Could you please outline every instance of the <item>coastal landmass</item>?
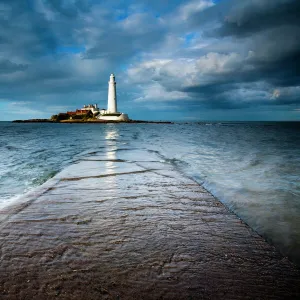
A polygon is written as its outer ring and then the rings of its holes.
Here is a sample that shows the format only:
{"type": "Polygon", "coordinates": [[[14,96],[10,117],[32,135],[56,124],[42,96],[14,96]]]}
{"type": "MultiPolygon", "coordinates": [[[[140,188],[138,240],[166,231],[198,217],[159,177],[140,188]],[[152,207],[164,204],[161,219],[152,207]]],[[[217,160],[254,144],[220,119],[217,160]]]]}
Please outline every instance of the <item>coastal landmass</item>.
{"type": "Polygon", "coordinates": [[[156,121],[136,120],[119,121],[107,120],[100,120],[95,118],[92,118],[88,119],[70,119],[57,121],[49,119],[38,119],[18,120],[11,121],[14,123],[62,123],[67,124],[78,123],[82,124],[87,123],[97,123],[101,124],[110,123],[143,123],[162,124],[172,124],[175,122],[167,121],[156,121]]]}

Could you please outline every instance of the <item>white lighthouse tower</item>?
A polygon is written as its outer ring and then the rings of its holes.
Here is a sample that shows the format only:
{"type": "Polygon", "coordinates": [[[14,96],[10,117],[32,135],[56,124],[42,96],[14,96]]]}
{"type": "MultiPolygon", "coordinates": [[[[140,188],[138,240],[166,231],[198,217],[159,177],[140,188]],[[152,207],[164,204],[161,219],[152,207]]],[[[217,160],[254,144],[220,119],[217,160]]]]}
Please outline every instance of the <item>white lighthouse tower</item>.
{"type": "Polygon", "coordinates": [[[116,83],[114,74],[110,74],[110,79],[108,83],[108,105],[107,110],[103,109],[104,110],[100,110],[100,115],[99,113],[98,119],[103,120],[111,121],[124,122],[129,121],[128,115],[117,111],[117,100],[116,87],[116,83]]]}
{"type": "Polygon", "coordinates": [[[108,83],[108,106],[107,111],[109,114],[113,114],[117,113],[117,103],[116,86],[115,78],[114,74],[111,74],[110,77],[110,79],[108,83]]]}

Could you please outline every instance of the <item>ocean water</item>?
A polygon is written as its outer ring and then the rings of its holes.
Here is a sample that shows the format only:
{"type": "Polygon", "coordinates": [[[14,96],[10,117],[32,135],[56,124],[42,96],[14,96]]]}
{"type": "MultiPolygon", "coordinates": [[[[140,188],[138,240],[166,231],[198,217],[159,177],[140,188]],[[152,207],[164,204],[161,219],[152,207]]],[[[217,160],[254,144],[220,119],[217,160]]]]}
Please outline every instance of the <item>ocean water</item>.
{"type": "Polygon", "coordinates": [[[0,210],[22,198],[28,191],[33,191],[66,167],[84,157],[100,150],[105,151],[114,147],[114,151],[125,149],[142,149],[156,155],[166,166],[170,164],[184,176],[190,177],[202,185],[255,230],[273,244],[284,254],[300,266],[300,123],[186,123],[164,124],[77,124],[21,123],[0,122],[0,210]]]}

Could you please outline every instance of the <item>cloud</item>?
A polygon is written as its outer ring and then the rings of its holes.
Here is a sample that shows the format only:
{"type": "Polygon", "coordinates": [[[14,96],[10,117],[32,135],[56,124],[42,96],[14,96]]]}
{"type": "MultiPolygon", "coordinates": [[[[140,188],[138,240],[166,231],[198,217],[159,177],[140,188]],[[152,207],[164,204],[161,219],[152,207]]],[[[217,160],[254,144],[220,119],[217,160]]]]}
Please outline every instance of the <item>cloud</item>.
{"type": "Polygon", "coordinates": [[[278,70],[270,64],[265,63],[259,63],[259,60],[251,50],[246,56],[235,52],[224,54],[210,52],[196,59],[190,59],[159,60],[145,61],[128,69],[127,75],[129,82],[139,84],[142,92],[145,96],[138,99],[155,99],[162,102],[183,99],[188,100],[192,98],[203,103],[207,106],[232,109],[231,108],[249,107],[256,105],[271,105],[275,103],[269,100],[277,98],[276,104],[294,103],[298,101],[298,93],[292,91],[292,86],[285,89],[275,89],[275,95],[272,91],[272,86],[276,83],[282,85],[284,79],[278,74],[285,69],[278,70]],[[274,68],[273,76],[267,73],[270,69],[274,68]],[[167,91],[164,96],[160,96],[159,91],[167,91]],[[153,86],[153,81],[155,84],[155,89],[153,86]],[[286,89],[285,93],[281,92],[286,89]]]}
{"type": "Polygon", "coordinates": [[[28,65],[23,64],[19,64],[11,62],[11,61],[7,59],[5,60],[1,60],[0,63],[0,74],[4,74],[11,73],[19,71],[23,71],[27,69],[28,65]]]}
{"type": "Polygon", "coordinates": [[[143,94],[134,100],[136,102],[149,102],[147,101],[156,102],[176,101],[189,98],[187,94],[183,92],[177,91],[168,91],[161,86],[162,85],[156,84],[155,83],[151,85],[147,85],[145,89],[143,89],[143,94]]]}
{"type": "Polygon", "coordinates": [[[157,60],[147,61],[128,69],[128,77],[134,82],[143,82],[151,80],[161,82],[172,80],[180,79],[181,85],[186,86],[193,85],[194,83],[202,80],[204,86],[209,76],[216,76],[209,79],[209,81],[213,80],[220,81],[218,75],[234,72],[247,68],[247,65],[242,65],[242,62],[247,62],[239,54],[235,53],[223,54],[210,52],[205,55],[195,59],[184,58],[180,59],[157,60]]]}
{"type": "Polygon", "coordinates": [[[220,27],[216,30],[216,34],[223,36],[235,36],[240,38],[253,35],[253,34],[274,28],[277,28],[287,24],[294,26],[299,26],[300,24],[299,14],[300,8],[300,3],[296,0],[276,0],[272,1],[264,0],[255,0],[251,1],[231,1],[231,3],[228,7],[227,12],[220,27]]]}
{"type": "MultiPolygon", "coordinates": [[[[208,106],[227,108],[249,107],[259,105],[293,105],[299,101],[299,96],[296,91],[300,81],[300,29],[299,25],[300,15],[299,4],[295,1],[290,0],[262,1],[225,1],[220,5],[208,5],[204,11],[193,9],[187,11],[186,23],[183,27],[194,31],[193,40],[172,59],[157,59],[149,61],[145,60],[131,67],[128,71],[130,80],[144,84],[146,73],[150,80],[157,83],[170,92],[181,92],[208,106]],[[272,92],[280,89],[280,95],[272,92]]],[[[180,7],[178,11],[184,11],[183,7],[191,7],[197,3],[193,1],[180,7]]],[[[149,88],[141,86],[144,91],[149,88]]],[[[162,97],[160,101],[165,101],[162,97]]]]}
{"type": "Polygon", "coordinates": [[[178,12],[178,14],[177,18],[178,18],[182,21],[187,21],[195,15],[199,14],[198,13],[203,11],[210,7],[214,6],[214,2],[210,0],[200,0],[202,1],[197,0],[193,0],[186,3],[185,3],[179,7],[178,12]]]}
{"type": "Polygon", "coordinates": [[[272,99],[276,99],[280,97],[281,94],[279,89],[275,89],[272,94],[272,98],[271,96],[272,99]]]}
{"type": "Polygon", "coordinates": [[[95,32],[93,40],[88,43],[86,52],[83,57],[87,59],[92,59],[100,57],[103,57],[109,60],[113,63],[119,63],[126,62],[146,49],[149,51],[154,47],[156,47],[162,42],[166,32],[162,22],[160,19],[148,13],[134,13],[129,15],[125,18],[116,22],[110,23],[107,19],[106,26],[103,26],[105,30],[98,29],[98,14],[95,14],[95,18],[90,21],[89,27],[85,29],[90,32],[95,32]]]}
{"type": "MultiPolygon", "coordinates": [[[[153,60],[147,61],[128,69],[127,77],[130,82],[140,84],[144,93],[153,96],[153,90],[157,91],[162,90],[168,91],[170,101],[179,99],[172,92],[179,96],[180,94],[180,99],[187,99],[191,96],[201,99],[205,99],[207,95],[218,94],[223,88],[225,84],[227,89],[231,83],[239,80],[241,74],[251,68],[247,61],[247,59],[236,53],[223,54],[215,53],[209,53],[196,59],[153,60]],[[152,88],[154,81],[156,85],[156,89],[152,88]],[[159,90],[157,86],[164,87],[159,90]],[[152,82],[150,86],[146,84],[150,82],[152,82]],[[142,87],[145,83],[147,87],[142,87]]],[[[161,101],[166,101],[166,97],[156,97],[161,101]]]]}
{"type": "Polygon", "coordinates": [[[290,107],[292,112],[299,103],[300,69],[300,3],[296,0],[246,0],[242,1],[232,0],[218,2],[210,0],[175,0],[171,2],[143,0],[139,1],[100,1],[78,0],[63,1],[53,0],[34,0],[30,1],[12,0],[1,0],[0,8],[0,98],[6,99],[4,103],[25,101],[21,106],[29,112],[37,109],[48,113],[54,109],[80,106],[86,102],[98,102],[101,107],[106,105],[107,82],[110,72],[116,72],[119,91],[123,93],[119,99],[125,107],[135,106],[140,108],[151,102],[157,111],[161,107],[165,113],[168,107],[175,110],[179,100],[185,103],[184,110],[188,111],[208,108],[218,110],[244,109],[258,107],[290,107]]]}
{"type": "Polygon", "coordinates": [[[271,98],[273,100],[275,100],[275,104],[279,104],[279,105],[283,104],[287,105],[288,104],[292,104],[294,105],[299,104],[300,94],[300,84],[299,86],[285,87],[278,88],[274,89],[271,98]]]}

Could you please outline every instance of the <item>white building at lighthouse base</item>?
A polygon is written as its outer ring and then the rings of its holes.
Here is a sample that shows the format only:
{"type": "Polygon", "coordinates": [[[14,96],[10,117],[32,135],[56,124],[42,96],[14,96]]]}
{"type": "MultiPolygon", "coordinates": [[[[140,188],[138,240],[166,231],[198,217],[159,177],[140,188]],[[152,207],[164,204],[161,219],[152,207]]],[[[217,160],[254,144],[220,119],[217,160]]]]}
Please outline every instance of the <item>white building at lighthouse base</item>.
{"type": "Polygon", "coordinates": [[[101,114],[100,112],[100,116],[99,114],[98,119],[102,120],[115,121],[121,121],[119,122],[129,121],[129,118],[127,114],[122,113],[118,113],[110,114],[112,113],[107,113],[101,114]]]}
{"type": "Polygon", "coordinates": [[[108,83],[108,106],[107,110],[104,109],[100,111],[99,116],[98,114],[98,119],[102,120],[111,121],[118,121],[120,122],[129,121],[129,118],[127,114],[121,113],[117,111],[117,102],[116,85],[115,78],[114,74],[110,74],[110,79],[108,83]]]}

